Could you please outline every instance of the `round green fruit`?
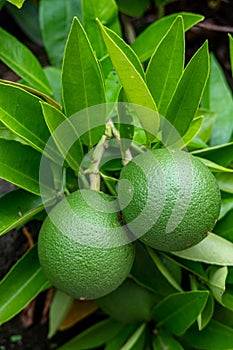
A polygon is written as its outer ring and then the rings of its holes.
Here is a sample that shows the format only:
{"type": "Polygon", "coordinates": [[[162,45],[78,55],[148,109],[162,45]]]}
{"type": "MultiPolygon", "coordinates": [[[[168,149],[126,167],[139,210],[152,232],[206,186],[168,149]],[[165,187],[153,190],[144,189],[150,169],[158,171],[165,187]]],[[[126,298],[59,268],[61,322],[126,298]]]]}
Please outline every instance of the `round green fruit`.
{"type": "Polygon", "coordinates": [[[213,228],[219,215],[220,207],[220,192],[215,178],[211,172],[199,159],[184,151],[163,149],[158,149],[138,155],[122,169],[118,189],[118,198],[123,217],[129,229],[134,236],[153,248],[166,251],[172,251],[183,250],[196,244],[206,237],[206,236],[213,228]]]}
{"type": "Polygon", "coordinates": [[[131,279],[126,279],[124,283],[119,287],[111,293],[97,300],[98,305],[110,316],[114,319],[121,322],[126,323],[132,323],[145,322],[150,321],[151,317],[151,311],[154,305],[159,301],[158,297],[152,292],[139,285],[131,279]]]}
{"type": "Polygon", "coordinates": [[[61,200],[50,212],[43,224],[39,234],[38,245],[38,254],[41,265],[49,281],[60,290],[76,298],[87,299],[96,299],[111,292],[119,286],[127,277],[131,269],[133,262],[135,253],[133,244],[129,243],[127,235],[118,218],[118,209],[116,204],[109,195],[90,190],[82,190],[75,192],[61,200]]]}

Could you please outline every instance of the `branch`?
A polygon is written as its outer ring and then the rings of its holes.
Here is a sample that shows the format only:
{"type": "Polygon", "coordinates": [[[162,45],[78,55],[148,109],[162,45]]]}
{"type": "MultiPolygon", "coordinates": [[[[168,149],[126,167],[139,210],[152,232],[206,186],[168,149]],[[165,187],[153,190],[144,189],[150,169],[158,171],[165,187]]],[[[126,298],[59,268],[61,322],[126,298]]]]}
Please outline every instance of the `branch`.
{"type": "Polygon", "coordinates": [[[220,32],[233,33],[233,27],[227,26],[223,26],[207,22],[208,21],[203,21],[205,22],[199,23],[196,26],[196,27],[206,29],[204,30],[215,31],[220,32]]]}

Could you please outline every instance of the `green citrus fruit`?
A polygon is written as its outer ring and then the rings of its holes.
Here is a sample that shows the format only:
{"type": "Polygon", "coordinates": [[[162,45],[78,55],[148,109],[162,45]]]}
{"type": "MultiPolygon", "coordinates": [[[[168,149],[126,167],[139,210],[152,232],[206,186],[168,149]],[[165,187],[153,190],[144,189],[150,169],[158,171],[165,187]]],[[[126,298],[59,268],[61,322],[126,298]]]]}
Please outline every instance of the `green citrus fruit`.
{"type": "Polygon", "coordinates": [[[118,209],[116,204],[109,195],[90,190],[81,190],[73,193],[60,201],[50,212],[43,224],[39,234],[38,245],[38,252],[41,265],[47,277],[53,285],[62,291],[76,298],[89,299],[95,299],[107,294],[114,290],[125,280],[131,269],[134,258],[134,248],[133,244],[129,244],[129,240],[125,231],[118,219],[118,209]]]}
{"type": "Polygon", "coordinates": [[[154,305],[159,301],[158,297],[152,292],[139,285],[131,279],[126,279],[124,283],[119,287],[111,293],[97,300],[98,305],[110,316],[116,320],[125,323],[133,323],[149,321],[151,318],[151,311],[154,305]]]}
{"type": "Polygon", "coordinates": [[[196,244],[202,240],[213,228],[219,215],[220,207],[220,192],[215,178],[209,169],[197,158],[186,152],[178,150],[173,151],[166,149],[159,149],[151,152],[149,151],[136,157],[123,168],[120,175],[120,180],[118,188],[118,197],[123,217],[129,229],[134,235],[146,244],[156,249],[168,251],[183,250],[196,244]]]}

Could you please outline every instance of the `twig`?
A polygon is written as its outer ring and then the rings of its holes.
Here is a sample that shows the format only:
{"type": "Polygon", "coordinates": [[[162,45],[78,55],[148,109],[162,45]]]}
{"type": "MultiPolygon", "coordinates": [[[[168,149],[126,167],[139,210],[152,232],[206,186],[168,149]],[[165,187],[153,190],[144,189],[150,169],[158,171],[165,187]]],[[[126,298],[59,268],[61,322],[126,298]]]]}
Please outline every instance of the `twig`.
{"type": "Polygon", "coordinates": [[[26,237],[28,241],[29,247],[30,249],[34,244],[34,242],[31,234],[28,229],[24,226],[23,228],[22,226],[22,231],[23,233],[26,237]]]}
{"type": "Polygon", "coordinates": [[[126,39],[129,44],[132,44],[135,40],[136,37],[134,28],[127,15],[121,14],[121,17],[125,34],[126,39]]]}
{"type": "Polygon", "coordinates": [[[197,24],[196,27],[202,28],[206,30],[212,31],[223,32],[229,33],[233,33],[233,27],[227,26],[223,26],[211,23],[204,21],[204,22],[197,24]]]}

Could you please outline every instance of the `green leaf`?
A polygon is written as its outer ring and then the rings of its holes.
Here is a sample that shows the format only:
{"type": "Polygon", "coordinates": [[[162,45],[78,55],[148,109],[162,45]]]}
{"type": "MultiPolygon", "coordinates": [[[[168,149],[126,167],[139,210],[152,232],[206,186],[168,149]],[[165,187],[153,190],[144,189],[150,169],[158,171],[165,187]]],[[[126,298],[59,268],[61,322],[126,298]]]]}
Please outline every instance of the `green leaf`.
{"type": "Polygon", "coordinates": [[[42,291],[50,286],[50,284],[44,274],[39,263],[37,252],[37,246],[35,245],[17,262],[0,283],[0,293],[1,297],[0,302],[0,324],[5,322],[12,318],[17,314],[32,300],[42,291]]]}
{"type": "Polygon", "coordinates": [[[42,46],[42,37],[40,28],[39,23],[38,7],[36,3],[34,3],[31,1],[26,1],[20,11],[16,7],[11,4],[6,4],[6,9],[7,11],[20,28],[26,35],[30,40],[40,46],[42,46]]]}
{"type": "Polygon", "coordinates": [[[104,349],[105,350],[119,350],[132,335],[136,330],[137,329],[137,325],[130,324],[126,324],[122,330],[113,338],[109,341],[107,343],[104,349]]]}
{"type": "Polygon", "coordinates": [[[184,24],[184,30],[186,31],[196,24],[204,19],[202,15],[185,12],[177,13],[167,16],[163,17],[163,18],[156,21],[149,26],[137,37],[135,41],[132,45],[132,47],[142,62],[146,61],[150,57],[157,46],[171,26],[177,16],[182,16],[184,24]]]}
{"type": "Polygon", "coordinates": [[[53,136],[54,141],[63,157],[67,162],[72,169],[76,171],[79,169],[79,166],[83,158],[83,150],[82,145],[80,140],[80,136],[77,131],[77,130],[72,123],[69,118],[68,118],[60,111],[48,104],[42,102],[41,104],[45,120],[50,131],[52,138],[53,136]],[[71,140],[75,140],[70,149],[69,145],[71,140]]]}
{"type": "Polygon", "coordinates": [[[122,87],[119,78],[116,73],[115,69],[112,69],[105,80],[106,96],[106,102],[110,102],[109,103],[118,101],[118,97],[121,89],[122,87]]]}
{"type": "Polygon", "coordinates": [[[62,292],[57,290],[54,295],[53,298],[49,312],[49,329],[48,338],[51,338],[56,332],[66,317],[72,306],[74,301],[74,299],[66,294],[62,292]]]}
{"type": "Polygon", "coordinates": [[[233,174],[225,173],[218,173],[216,177],[218,184],[218,185],[220,189],[221,190],[228,193],[233,193],[233,174]]]}
{"type": "Polygon", "coordinates": [[[204,350],[202,349],[209,350],[214,350],[212,349],[221,350],[227,350],[225,349],[231,350],[233,342],[233,329],[218,322],[213,320],[212,319],[206,328],[202,331],[198,331],[197,327],[194,326],[188,330],[182,338],[185,343],[192,348],[197,349],[204,350]]]}
{"type": "Polygon", "coordinates": [[[212,171],[215,172],[219,172],[232,173],[233,171],[233,169],[229,168],[226,168],[207,159],[203,158],[196,157],[201,161],[212,171]]]}
{"type": "Polygon", "coordinates": [[[233,38],[231,34],[228,34],[229,38],[230,54],[231,67],[232,73],[232,77],[233,75],[233,38]]]}
{"type": "Polygon", "coordinates": [[[68,33],[74,16],[77,16],[81,21],[82,13],[82,4],[81,0],[71,0],[67,1],[61,0],[56,0],[56,8],[54,7],[54,3],[49,0],[40,0],[39,13],[41,30],[46,51],[49,57],[50,61],[53,66],[61,66],[64,50],[65,45],[68,33]]]}
{"type": "MultiPolygon", "coordinates": [[[[146,132],[152,134],[154,138],[158,130],[159,124],[159,116],[156,112],[157,108],[152,96],[141,74],[137,69],[133,63],[132,57],[134,57],[132,51],[130,60],[125,53],[129,51],[129,47],[123,51],[121,47],[120,48],[112,38],[117,36],[112,31],[105,27],[99,22],[103,37],[108,50],[109,54],[120,80],[127,98],[129,102],[138,105],[136,109],[140,121],[146,132]],[[142,106],[147,108],[139,108],[142,106]]],[[[121,40],[121,46],[123,46],[123,42],[121,40]]],[[[133,59],[137,62],[136,58],[133,59]]]]}
{"type": "Polygon", "coordinates": [[[180,140],[172,146],[174,147],[183,148],[189,144],[195,137],[198,133],[203,123],[203,116],[198,116],[200,117],[196,117],[192,120],[188,129],[184,135],[181,142],[180,140]]]}
{"type": "Polygon", "coordinates": [[[74,18],[66,45],[63,63],[62,74],[62,85],[64,106],[66,115],[70,116],[75,113],[88,107],[100,104],[105,102],[105,92],[102,74],[100,67],[86,34],[82,26],[76,17],[74,18]]]}
{"type": "Polygon", "coordinates": [[[226,283],[228,274],[228,270],[227,266],[221,267],[212,266],[208,269],[209,277],[209,284],[208,282],[209,287],[212,292],[213,295],[218,302],[225,307],[233,311],[233,306],[232,302],[233,300],[233,296],[227,290],[226,283]]]}
{"type": "Polygon", "coordinates": [[[0,0],[0,11],[2,9],[5,4],[6,0],[0,0]]]}
{"type": "Polygon", "coordinates": [[[197,276],[202,280],[207,282],[208,281],[208,277],[203,267],[202,263],[198,262],[195,262],[176,257],[175,260],[173,257],[163,253],[161,253],[165,258],[169,260],[175,264],[197,276]]]}
{"type": "Polygon", "coordinates": [[[20,137],[7,128],[4,124],[0,122],[0,138],[6,140],[16,141],[21,143],[25,145],[27,145],[26,141],[24,140],[20,137]]]}
{"type": "Polygon", "coordinates": [[[153,334],[152,338],[153,346],[153,350],[183,350],[183,348],[181,344],[169,333],[166,329],[160,328],[155,336],[155,334],[153,334]]]}
{"type": "Polygon", "coordinates": [[[78,335],[65,344],[58,348],[58,350],[78,350],[76,349],[82,350],[93,349],[100,346],[104,344],[115,337],[124,327],[124,325],[109,318],[105,320],[95,324],[78,335]]]}
{"type": "Polygon", "coordinates": [[[39,170],[40,164],[41,154],[30,147],[25,145],[20,144],[19,142],[0,139],[0,177],[24,189],[37,195],[40,195],[39,178],[39,170]]]}
{"type": "Polygon", "coordinates": [[[164,299],[157,305],[152,309],[152,314],[153,319],[157,322],[157,327],[165,326],[168,329],[175,335],[182,335],[194,322],[197,318],[199,314],[205,306],[209,293],[208,291],[191,291],[189,292],[177,293],[170,295],[164,299]]]}
{"type": "Polygon", "coordinates": [[[15,228],[18,226],[22,225],[31,220],[36,214],[40,212],[44,209],[41,198],[35,195],[20,189],[16,189],[18,190],[11,191],[7,193],[0,197],[1,216],[0,217],[0,236],[15,228]]]}
{"type": "Polygon", "coordinates": [[[6,126],[16,134],[22,138],[31,146],[37,150],[42,153],[44,150],[45,145],[50,135],[48,129],[44,120],[40,104],[40,99],[33,95],[20,88],[6,84],[0,83],[0,113],[1,111],[0,119],[6,126]]]}
{"type": "Polygon", "coordinates": [[[13,36],[4,30],[5,29],[0,28],[0,59],[18,75],[26,81],[33,87],[38,90],[50,95],[52,94],[52,92],[47,79],[41,66],[39,62],[32,52],[24,45],[13,36]]]}
{"type": "Polygon", "coordinates": [[[213,128],[215,121],[216,117],[216,113],[207,109],[203,108],[199,108],[198,112],[197,113],[197,117],[201,115],[204,119],[202,126],[197,136],[203,141],[206,143],[209,141],[213,128]]]}
{"type": "Polygon", "coordinates": [[[232,223],[233,217],[233,210],[230,210],[222,219],[218,221],[215,227],[215,232],[220,236],[230,241],[231,242],[233,242],[233,227],[232,223]]]}
{"type": "MultiPolygon", "coordinates": [[[[230,211],[233,209],[233,197],[229,197],[231,198],[223,198],[221,201],[221,208],[220,212],[219,219],[220,220],[230,211]]],[[[218,226],[218,223],[217,224],[218,226]]]]}
{"type": "Polygon", "coordinates": [[[224,265],[233,266],[233,243],[230,242],[215,234],[211,233],[206,238],[196,245],[190,248],[184,249],[186,250],[173,252],[171,253],[182,258],[216,265],[224,265]]]}
{"type": "Polygon", "coordinates": [[[23,5],[25,1],[26,0],[6,0],[9,2],[16,6],[16,7],[21,8],[23,5]]]}
{"type": "MultiPolygon", "coordinates": [[[[141,63],[138,57],[137,56],[128,44],[118,35],[112,30],[111,30],[105,26],[103,26],[101,22],[99,20],[95,21],[97,22],[103,34],[104,41],[107,46],[108,52],[110,48],[110,52],[111,51],[115,49],[116,51],[117,47],[121,50],[121,56],[122,54],[127,57],[127,62],[129,61],[131,64],[137,71],[141,76],[144,80],[145,76],[144,71],[141,63]],[[111,42],[107,44],[106,43],[106,39],[108,43],[109,40],[111,42]],[[112,43],[113,47],[110,47],[112,43]]],[[[110,53],[110,57],[114,65],[114,63],[113,58],[110,53]]],[[[120,55],[119,51],[118,54],[120,55]]]]}
{"type": "Polygon", "coordinates": [[[184,34],[183,21],[181,16],[178,16],[173,23],[171,27],[158,46],[155,50],[148,65],[146,75],[147,84],[156,103],[159,113],[163,115],[166,115],[167,108],[181,76],[184,68],[184,34]]]}
{"type": "Polygon", "coordinates": [[[56,67],[50,66],[46,66],[44,69],[45,74],[49,82],[53,92],[54,99],[61,105],[62,103],[62,98],[61,79],[61,69],[56,67]]]}
{"type": "Polygon", "coordinates": [[[214,311],[214,305],[215,307],[214,299],[211,293],[210,292],[205,306],[201,313],[198,315],[197,322],[198,324],[198,328],[200,331],[204,329],[208,324],[212,318],[214,311]]]}
{"type": "Polygon", "coordinates": [[[176,290],[167,280],[161,273],[158,269],[149,255],[147,250],[143,244],[137,242],[136,246],[136,253],[134,263],[131,272],[132,278],[140,285],[148,289],[161,296],[166,296],[171,293],[174,293],[176,290]]]}
{"type": "Polygon", "coordinates": [[[115,0],[103,0],[99,1],[91,0],[83,0],[82,3],[83,18],[84,26],[86,32],[94,50],[98,58],[104,57],[107,53],[106,47],[103,40],[101,33],[100,33],[96,19],[97,18],[106,26],[114,31],[120,35],[121,33],[121,29],[118,17],[118,9],[115,0]]]}
{"type": "MultiPolygon", "coordinates": [[[[208,46],[207,41],[196,53],[189,62],[185,69],[183,74],[178,84],[175,92],[169,105],[166,115],[167,120],[172,124],[182,137],[185,134],[189,127],[192,120],[196,114],[209,73],[209,61],[208,46]]],[[[171,134],[172,131],[170,131],[170,135],[166,135],[169,143],[173,140],[168,138],[173,136],[171,134]]]]}
{"type": "Polygon", "coordinates": [[[134,0],[133,5],[132,7],[132,1],[121,0],[117,0],[118,8],[119,6],[119,11],[127,15],[135,17],[141,17],[146,10],[147,7],[149,3],[149,0],[134,0]]]}
{"type": "Polygon", "coordinates": [[[134,333],[121,348],[121,350],[129,350],[133,349],[133,348],[136,344],[144,332],[146,327],[146,325],[144,322],[142,325],[138,327],[138,328],[134,333]]]}
{"type": "Polygon", "coordinates": [[[211,137],[210,142],[212,146],[224,144],[230,141],[233,129],[232,117],[233,111],[233,103],[232,94],[229,86],[228,85],[223,72],[219,64],[213,54],[211,56],[211,67],[209,80],[207,85],[203,99],[203,106],[215,112],[216,114],[216,118],[211,137]]]}
{"type": "Polygon", "coordinates": [[[208,159],[211,161],[216,162],[221,165],[226,167],[227,166],[233,161],[233,142],[232,142],[224,144],[215,146],[204,149],[193,151],[192,154],[208,159]]]}
{"type": "Polygon", "coordinates": [[[159,270],[162,274],[173,287],[177,290],[182,292],[183,291],[181,287],[174,278],[170,272],[159,257],[155,252],[154,250],[149,247],[147,249],[151,258],[156,265],[159,270]]]}
{"type": "Polygon", "coordinates": [[[9,85],[13,87],[20,88],[25,91],[32,94],[36,97],[38,97],[56,107],[60,109],[61,107],[54,99],[42,92],[33,88],[34,87],[29,86],[29,85],[25,80],[21,80],[21,83],[5,80],[0,79],[0,83],[2,83],[6,85],[9,85]]]}

